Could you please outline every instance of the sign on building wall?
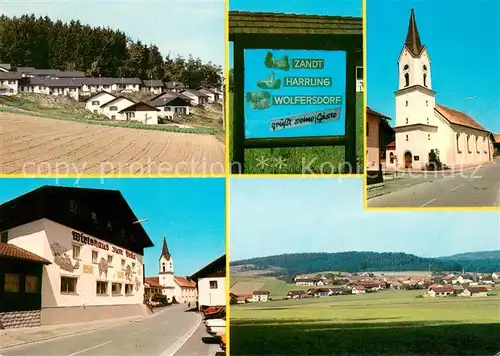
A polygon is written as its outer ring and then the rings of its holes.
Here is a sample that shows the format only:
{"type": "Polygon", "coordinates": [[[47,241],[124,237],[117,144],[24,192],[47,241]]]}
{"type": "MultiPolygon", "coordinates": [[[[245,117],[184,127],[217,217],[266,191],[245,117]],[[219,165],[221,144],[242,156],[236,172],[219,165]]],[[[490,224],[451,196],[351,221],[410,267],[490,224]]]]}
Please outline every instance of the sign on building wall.
{"type": "Polygon", "coordinates": [[[84,263],[83,268],[83,273],[89,274],[93,274],[94,272],[94,267],[91,265],[85,265],[84,263]]]}
{"type": "Polygon", "coordinates": [[[309,137],[345,135],[346,51],[285,50],[245,49],[245,56],[245,138],[276,138],[309,137]]]}

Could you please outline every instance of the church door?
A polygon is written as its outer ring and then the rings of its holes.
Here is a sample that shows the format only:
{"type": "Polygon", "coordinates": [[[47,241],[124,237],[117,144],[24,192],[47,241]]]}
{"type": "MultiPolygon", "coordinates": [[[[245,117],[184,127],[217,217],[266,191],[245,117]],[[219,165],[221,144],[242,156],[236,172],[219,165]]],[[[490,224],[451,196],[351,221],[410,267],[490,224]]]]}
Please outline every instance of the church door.
{"type": "Polygon", "coordinates": [[[412,168],[412,156],[411,152],[407,151],[406,151],[404,155],[405,163],[405,168],[412,168]]]}

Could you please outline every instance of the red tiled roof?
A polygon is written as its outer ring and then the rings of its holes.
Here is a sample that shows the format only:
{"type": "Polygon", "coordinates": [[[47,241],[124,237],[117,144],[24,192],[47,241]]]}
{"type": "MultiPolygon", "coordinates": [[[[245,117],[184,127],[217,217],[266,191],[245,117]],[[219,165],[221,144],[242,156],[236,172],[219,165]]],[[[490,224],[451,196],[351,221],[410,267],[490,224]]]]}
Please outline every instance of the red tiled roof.
{"type": "Polygon", "coordinates": [[[386,145],[387,150],[388,149],[395,149],[396,147],[396,142],[394,141],[391,142],[386,145]]]}
{"type": "Polygon", "coordinates": [[[366,110],[367,114],[371,114],[377,116],[381,118],[389,119],[390,120],[391,118],[385,115],[373,110],[369,107],[367,105],[366,110]]]}
{"type": "Polygon", "coordinates": [[[493,138],[495,143],[500,143],[500,134],[493,134],[493,138]]]}
{"type": "Polygon", "coordinates": [[[159,284],[159,277],[146,277],[145,279],[145,283],[149,285],[150,287],[155,288],[166,288],[159,284]]]}
{"type": "Polygon", "coordinates": [[[441,115],[449,122],[453,124],[464,126],[483,131],[488,131],[474,120],[467,115],[463,113],[447,107],[439,104],[436,104],[435,110],[441,115]]]}
{"type": "Polygon", "coordinates": [[[433,290],[435,292],[441,293],[442,292],[453,292],[456,290],[452,287],[437,287],[430,289],[433,290]]]}
{"type": "Polygon", "coordinates": [[[366,288],[362,286],[356,286],[352,289],[361,290],[359,291],[366,290],[366,288]]]}
{"type": "Polygon", "coordinates": [[[11,258],[24,260],[38,263],[47,264],[51,264],[51,262],[42,257],[39,256],[31,252],[12,244],[6,243],[0,243],[0,258],[11,258]]]}
{"type": "Polygon", "coordinates": [[[467,289],[472,293],[486,292],[489,290],[485,287],[468,287],[467,289]]]}
{"type": "Polygon", "coordinates": [[[175,280],[179,286],[187,288],[195,288],[197,284],[183,277],[174,277],[175,280]]]}
{"type": "Polygon", "coordinates": [[[292,290],[287,293],[289,295],[302,295],[306,294],[306,292],[302,290],[292,290]]]}

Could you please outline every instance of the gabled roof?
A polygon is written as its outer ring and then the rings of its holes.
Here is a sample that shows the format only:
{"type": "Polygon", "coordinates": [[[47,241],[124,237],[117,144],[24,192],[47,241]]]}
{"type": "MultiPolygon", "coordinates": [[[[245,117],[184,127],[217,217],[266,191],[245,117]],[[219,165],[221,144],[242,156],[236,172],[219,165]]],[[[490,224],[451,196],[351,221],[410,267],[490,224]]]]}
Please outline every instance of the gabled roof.
{"type": "Polygon", "coordinates": [[[181,94],[186,92],[194,94],[195,96],[202,97],[209,97],[209,96],[197,90],[191,89],[186,89],[182,91],[181,94]]]}
{"type": "Polygon", "coordinates": [[[103,90],[101,91],[100,91],[92,95],[86,99],[86,103],[87,102],[92,99],[101,94],[105,94],[104,93],[111,95],[111,96],[115,97],[117,96],[109,92],[103,90]]]}
{"type": "Polygon", "coordinates": [[[495,143],[500,143],[500,134],[492,134],[493,138],[495,143]]]}
{"type": "Polygon", "coordinates": [[[120,95],[121,96],[117,96],[113,99],[101,105],[100,108],[104,108],[103,107],[108,105],[120,99],[124,99],[130,101],[131,103],[135,103],[137,102],[133,100],[124,96],[120,95]]]}
{"type": "Polygon", "coordinates": [[[489,290],[485,287],[480,286],[477,286],[473,287],[469,287],[465,289],[469,290],[472,293],[477,293],[486,292],[489,290]]]}
{"type": "Polygon", "coordinates": [[[190,102],[190,98],[183,99],[181,96],[175,96],[165,95],[165,96],[149,101],[149,104],[155,107],[164,106],[171,104],[170,106],[187,106],[191,106],[190,102]],[[174,105],[177,104],[173,101],[178,101],[178,105],[174,105]]]}
{"type": "Polygon", "coordinates": [[[165,84],[168,89],[178,89],[185,88],[185,85],[183,83],[174,81],[169,81],[171,82],[166,82],[165,84]]]}
{"type": "Polygon", "coordinates": [[[108,242],[137,253],[142,254],[144,248],[152,247],[153,243],[142,225],[136,223],[138,219],[122,193],[117,190],[82,188],[76,187],[45,185],[26,193],[0,205],[0,231],[4,231],[42,219],[47,219],[102,240],[108,242]],[[90,212],[86,214],[80,214],[77,219],[73,214],[69,214],[69,209],[61,205],[61,202],[68,202],[74,199],[82,209],[92,209],[101,217],[97,225],[90,216],[90,212]],[[117,222],[116,227],[123,228],[129,238],[124,239],[115,228],[111,234],[106,228],[106,221],[117,222]]]}
{"type": "Polygon", "coordinates": [[[0,67],[4,68],[5,69],[10,71],[11,69],[12,71],[12,67],[10,63],[0,63],[0,67]]]}
{"type": "Polygon", "coordinates": [[[385,119],[391,120],[391,118],[385,115],[380,113],[373,110],[369,107],[367,106],[366,108],[367,114],[371,114],[379,117],[385,119]]]}
{"type": "Polygon", "coordinates": [[[417,27],[414,13],[414,9],[411,9],[411,12],[409,24],[407,36],[405,41],[405,45],[411,53],[411,54],[415,56],[419,56],[422,51],[424,47],[421,42],[417,27]]]}
{"type": "Polygon", "coordinates": [[[435,111],[445,118],[449,123],[462,126],[468,127],[479,130],[488,132],[487,130],[474,120],[467,115],[463,113],[458,111],[436,103],[435,111]]]}
{"type": "Polygon", "coordinates": [[[209,275],[210,274],[216,274],[225,277],[226,265],[226,256],[225,254],[218,258],[190,276],[189,277],[191,280],[196,281],[199,279],[209,275]]]}
{"type": "Polygon", "coordinates": [[[174,279],[177,284],[181,287],[188,288],[195,288],[197,284],[183,277],[179,277],[175,276],[174,279]]]}
{"type": "Polygon", "coordinates": [[[143,83],[145,87],[163,87],[166,85],[160,80],[143,80],[143,83]]]}
{"type": "Polygon", "coordinates": [[[144,105],[152,109],[151,111],[160,111],[160,110],[146,102],[142,101],[139,101],[130,106],[125,108],[118,112],[121,113],[127,111],[136,111],[137,107],[144,105]]]}
{"type": "Polygon", "coordinates": [[[17,246],[12,244],[6,243],[0,243],[0,258],[4,258],[24,260],[33,262],[37,263],[48,264],[52,264],[48,260],[33,253],[17,246]]]}
{"type": "Polygon", "coordinates": [[[4,71],[0,72],[0,79],[7,80],[18,80],[22,79],[22,75],[21,73],[13,72],[2,72],[4,71]]]}
{"type": "Polygon", "coordinates": [[[166,287],[160,285],[159,282],[159,277],[146,277],[144,282],[150,286],[152,288],[160,288],[162,289],[166,287]]]}

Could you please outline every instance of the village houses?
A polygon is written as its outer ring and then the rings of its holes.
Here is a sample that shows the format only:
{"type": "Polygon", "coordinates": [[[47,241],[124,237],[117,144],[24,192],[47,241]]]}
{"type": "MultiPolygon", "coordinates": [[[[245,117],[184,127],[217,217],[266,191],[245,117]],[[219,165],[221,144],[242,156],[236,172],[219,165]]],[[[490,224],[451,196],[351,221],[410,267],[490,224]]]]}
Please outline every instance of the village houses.
{"type": "Polygon", "coordinates": [[[254,291],[253,294],[253,299],[252,297],[253,302],[266,302],[269,300],[270,292],[266,291],[254,291]]]}

